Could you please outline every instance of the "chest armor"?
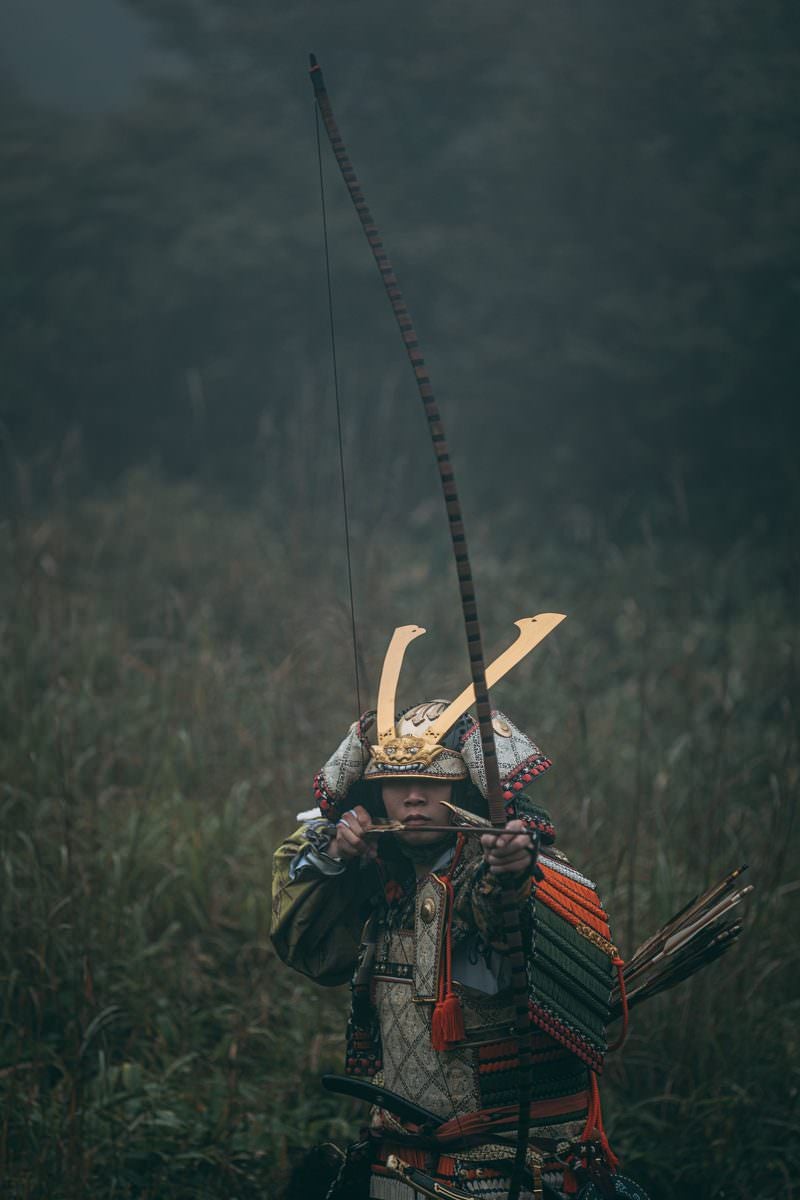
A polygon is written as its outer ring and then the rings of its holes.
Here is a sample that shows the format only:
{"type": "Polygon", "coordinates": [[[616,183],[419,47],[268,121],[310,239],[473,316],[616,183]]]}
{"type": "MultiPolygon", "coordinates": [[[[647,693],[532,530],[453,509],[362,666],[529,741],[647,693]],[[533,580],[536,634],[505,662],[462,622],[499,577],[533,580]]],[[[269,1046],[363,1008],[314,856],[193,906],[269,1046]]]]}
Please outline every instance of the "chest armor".
{"type": "MultiPolygon", "coordinates": [[[[508,988],[491,995],[465,985],[455,972],[454,984],[462,1004],[466,1037],[457,1047],[439,1053],[431,1046],[431,1019],[438,992],[439,973],[444,942],[445,888],[432,875],[417,885],[413,928],[391,930],[381,926],[377,933],[371,993],[380,1028],[383,1086],[444,1118],[517,1102],[516,1045],[513,1039],[513,1008],[508,988]]],[[[556,1096],[585,1087],[585,1068],[544,1033],[534,1036],[533,1095],[539,1097],[556,1096]]]]}

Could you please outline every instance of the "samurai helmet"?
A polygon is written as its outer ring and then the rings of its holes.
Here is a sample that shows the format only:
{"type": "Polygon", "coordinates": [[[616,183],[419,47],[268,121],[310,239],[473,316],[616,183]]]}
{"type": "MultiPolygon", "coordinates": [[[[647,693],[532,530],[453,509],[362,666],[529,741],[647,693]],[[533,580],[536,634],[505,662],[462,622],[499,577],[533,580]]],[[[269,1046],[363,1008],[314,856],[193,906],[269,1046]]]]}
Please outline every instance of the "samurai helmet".
{"type": "MultiPolygon", "coordinates": [[[[411,625],[395,629],[383,663],[376,710],[363,714],[350,728],[345,738],[314,779],[314,796],[324,816],[335,820],[358,800],[350,792],[358,784],[405,776],[452,781],[469,780],[486,800],[487,786],[478,723],[468,712],[475,699],[474,685],[469,685],[452,701],[432,699],[396,714],[396,690],[406,649],[412,641],[426,632],[422,627],[411,625]]],[[[535,743],[500,712],[492,713],[498,764],[508,816],[518,815],[517,796],[531,780],[552,765],[535,743]]],[[[541,614],[516,621],[519,632],[516,641],[485,670],[489,688],[498,681],[564,619],[563,614],[541,614]]]]}

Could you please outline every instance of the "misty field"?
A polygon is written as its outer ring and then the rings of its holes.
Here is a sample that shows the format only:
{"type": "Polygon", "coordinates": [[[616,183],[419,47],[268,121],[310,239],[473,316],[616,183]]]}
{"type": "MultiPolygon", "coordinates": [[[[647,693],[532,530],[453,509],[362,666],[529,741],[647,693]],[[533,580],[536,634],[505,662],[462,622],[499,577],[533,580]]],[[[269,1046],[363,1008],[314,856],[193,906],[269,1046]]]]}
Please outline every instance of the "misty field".
{"type": "MultiPolygon", "coordinates": [[[[286,518],[266,504],[241,511],[194,488],[138,472],[104,499],[58,502],[0,525],[0,1003],[0,1193],[9,1198],[272,1198],[301,1147],[355,1133],[364,1110],[321,1093],[318,1075],[341,1067],[346,990],[324,991],[282,968],[269,944],[271,850],[311,801],[311,777],[356,712],[341,547],[320,533],[309,509],[286,518]]],[[[497,690],[495,701],[534,734],[556,763],[539,794],[553,814],[562,847],[598,880],[624,954],[705,884],[746,861],[756,888],[741,939],[727,959],[634,1014],[628,1044],[609,1063],[603,1089],[605,1124],[626,1168],[660,1200],[677,1197],[790,1198],[800,1192],[800,926],[798,562],[748,536],[719,547],[698,547],[678,521],[668,537],[643,525],[638,539],[618,544],[584,514],[532,549],[497,547],[484,526],[472,534],[488,649],[493,653],[510,641],[512,619],[540,611],[564,610],[570,620],[497,690]]],[[[451,692],[467,681],[452,569],[423,513],[416,527],[394,527],[390,541],[356,542],[363,703],[369,707],[392,625],[420,620],[430,631],[408,668],[403,701],[451,692]]]]}

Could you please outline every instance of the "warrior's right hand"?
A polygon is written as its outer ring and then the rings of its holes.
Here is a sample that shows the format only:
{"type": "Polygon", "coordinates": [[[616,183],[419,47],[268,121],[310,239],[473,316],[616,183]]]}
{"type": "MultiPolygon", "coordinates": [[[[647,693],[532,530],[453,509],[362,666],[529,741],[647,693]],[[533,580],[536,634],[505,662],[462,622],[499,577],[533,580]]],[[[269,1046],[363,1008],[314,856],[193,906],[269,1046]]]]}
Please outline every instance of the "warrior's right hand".
{"type": "Polygon", "coordinates": [[[370,816],[363,806],[358,805],[346,812],[336,825],[336,833],[328,852],[331,857],[347,862],[351,862],[360,858],[371,861],[377,857],[377,848],[364,837],[364,832],[372,823],[370,816]]]}

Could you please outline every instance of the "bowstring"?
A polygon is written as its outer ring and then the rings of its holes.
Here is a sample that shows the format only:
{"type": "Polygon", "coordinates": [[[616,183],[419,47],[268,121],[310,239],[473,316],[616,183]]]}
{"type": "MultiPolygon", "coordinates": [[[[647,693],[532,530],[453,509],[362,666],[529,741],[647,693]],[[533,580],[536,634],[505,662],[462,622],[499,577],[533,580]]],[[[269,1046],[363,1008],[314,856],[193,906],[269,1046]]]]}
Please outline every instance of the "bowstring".
{"type": "Polygon", "coordinates": [[[328,312],[332,370],[337,426],[339,469],[342,504],[353,656],[353,663],[357,718],[363,711],[361,702],[357,634],[352,569],[349,511],[343,443],[343,430],[335,329],[332,285],[324,175],[321,146],[319,106],[314,101],[316,143],[319,179],[328,312]]]}

